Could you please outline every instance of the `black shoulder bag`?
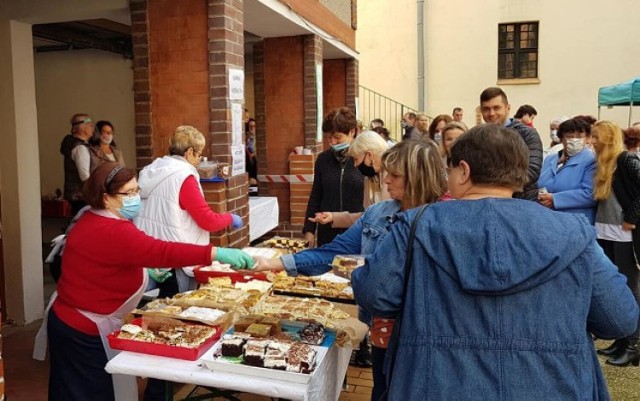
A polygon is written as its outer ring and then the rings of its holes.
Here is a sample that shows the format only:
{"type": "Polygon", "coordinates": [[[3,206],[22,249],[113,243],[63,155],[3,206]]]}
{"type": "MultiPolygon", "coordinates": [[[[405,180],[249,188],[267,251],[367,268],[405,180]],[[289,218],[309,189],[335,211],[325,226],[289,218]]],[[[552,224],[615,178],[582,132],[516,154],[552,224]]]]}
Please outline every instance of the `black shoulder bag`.
{"type": "Polygon", "coordinates": [[[390,342],[387,350],[389,361],[388,375],[386,379],[387,385],[385,392],[381,396],[378,401],[387,401],[389,393],[396,357],[400,336],[400,331],[404,313],[404,306],[406,302],[407,291],[412,264],[413,248],[413,244],[418,224],[423,214],[429,205],[427,204],[421,207],[411,224],[409,238],[408,237],[406,258],[404,268],[404,277],[402,299],[398,314],[395,319],[390,342]]]}

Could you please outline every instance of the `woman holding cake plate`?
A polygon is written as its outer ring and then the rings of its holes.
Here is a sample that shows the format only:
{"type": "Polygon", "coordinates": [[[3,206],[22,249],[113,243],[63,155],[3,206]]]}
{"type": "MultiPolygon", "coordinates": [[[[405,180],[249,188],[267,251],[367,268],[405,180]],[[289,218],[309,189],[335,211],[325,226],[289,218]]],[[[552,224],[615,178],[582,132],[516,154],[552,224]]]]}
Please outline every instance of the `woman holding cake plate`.
{"type": "MultiPolygon", "coordinates": [[[[306,250],[296,254],[283,256],[279,259],[266,259],[256,258],[258,265],[253,271],[284,270],[291,276],[302,274],[310,276],[320,275],[330,270],[330,264],[336,255],[373,253],[376,248],[389,231],[396,219],[396,214],[421,205],[435,202],[443,196],[446,190],[445,173],[437,146],[431,141],[420,141],[408,140],[398,144],[382,154],[381,163],[382,169],[386,174],[384,179],[391,199],[377,203],[366,209],[362,216],[344,233],[337,237],[331,242],[319,248],[306,250]]],[[[394,320],[360,315],[360,319],[371,327],[371,336],[373,345],[372,362],[374,385],[372,400],[377,400],[386,389],[383,365],[388,340],[394,320]]]]}

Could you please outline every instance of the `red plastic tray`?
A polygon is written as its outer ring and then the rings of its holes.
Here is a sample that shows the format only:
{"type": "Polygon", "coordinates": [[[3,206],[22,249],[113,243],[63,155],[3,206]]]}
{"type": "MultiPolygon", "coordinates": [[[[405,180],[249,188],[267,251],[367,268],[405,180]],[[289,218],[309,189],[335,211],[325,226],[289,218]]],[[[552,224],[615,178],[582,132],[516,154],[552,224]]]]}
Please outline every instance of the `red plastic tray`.
{"type": "MultiPolygon", "coordinates": [[[[221,328],[217,326],[213,326],[217,330],[216,334],[203,343],[197,348],[190,348],[150,343],[139,341],[118,338],[119,330],[108,335],[109,344],[111,348],[120,350],[173,358],[194,361],[198,359],[218,341],[222,334],[221,328]]],[[[139,325],[141,322],[141,318],[136,318],[130,323],[139,325]]]]}
{"type": "Polygon", "coordinates": [[[230,277],[232,283],[241,282],[246,282],[254,280],[268,281],[266,273],[252,273],[248,274],[239,272],[228,272],[208,271],[204,271],[200,270],[205,266],[199,266],[194,269],[194,277],[196,282],[206,284],[208,283],[208,278],[213,277],[230,277]]]}

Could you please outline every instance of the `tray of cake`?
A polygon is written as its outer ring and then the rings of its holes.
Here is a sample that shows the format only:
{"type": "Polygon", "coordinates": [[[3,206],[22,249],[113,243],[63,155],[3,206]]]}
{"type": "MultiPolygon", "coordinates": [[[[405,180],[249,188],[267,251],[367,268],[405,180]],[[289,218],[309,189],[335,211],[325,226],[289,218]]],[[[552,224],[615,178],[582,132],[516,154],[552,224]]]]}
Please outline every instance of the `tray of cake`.
{"type": "Polygon", "coordinates": [[[134,318],[131,322],[122,325],[121,329],[109,334],[107,338],[111,348],[121,350],[194,361],[198,359],[219,340],[223,331],[220,327],[182,322],[176,319],[152,317],[134,318]]]}
{"type": "Polygon", "coordinates": [[[271,238],[256,245],[255,247],[262,248],[270,248],[282,250],[287,253],[294,254],[299,252],[308,248],[308,241],[300,239],[279,237],[280,236],[276,236],[271,238]]]}
{"type": "Polygon", "coordinates": [[[220,309],[197,306],[182,306],[173,304],[170,299],[158,299],[148,303],[141,308],[134,309],[131,313],[137,316],[146,316],[167,317],[180,320],[219,326],[225,329],[231,325],[233,318],[229,312],[220,309]]]}
{"type": "Polygon", "coordinates": [[[275,319],[258,315],[250,315],[242,318],[214,347],[210,358],[203,358],[202,362],[211,370],[256,376],[299,383],[307,383],[324,358],[327,351],[335,339],[335,334],[325,330],[324,326],[317,322],[279,322],[275,319]],[[250,323],[256,321],[261,323],[250,323]]]}
{"type": "Polygon", "coordinates": [[[248,309],[256,305],[265,294],[261,291],[253,289],[245,290],[234,288],[228,288],[212,286],[207,286],[192,291],[176,294],[171,301],[173,305],[184,307],[197,306],[218,309],[226,311],[248,309]]]}
{"type": "Polygon", "coordinates": [[[353,291],[351,285],[350,280],[338,276],[331,272],[326,273],[319,276],[304,276],[300,275],[296,277],[289,276],[284,272],[280,272],[276,276],[273,286],[274,292],[283,295],[320,297],[335,302],[343,302],[354,303],[353,291]]]}
{"type": "Polygon", "coordinates": [[[245,282],[253,280],[257,280],[268,281],[268,273],[260,272],[252,273],[248,274],[246,270],[235,270],[228,264],[224,264],[214,261],[210,266],[198,266],[194,268],[194,278],[196,282],[206,284],[210,278],[229,277],[234,282],[245,282]]]}

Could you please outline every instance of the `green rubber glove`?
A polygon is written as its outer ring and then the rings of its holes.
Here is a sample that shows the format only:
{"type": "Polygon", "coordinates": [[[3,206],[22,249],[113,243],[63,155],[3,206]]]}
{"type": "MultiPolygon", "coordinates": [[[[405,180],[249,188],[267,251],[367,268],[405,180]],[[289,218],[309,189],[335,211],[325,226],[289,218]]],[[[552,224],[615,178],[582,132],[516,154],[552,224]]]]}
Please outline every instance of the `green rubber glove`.
{"type": "Polygon", "coordinates": [[[224,248],[218,247],[217,250],[216,260],[222,263],[230,264],[234,269],[252,269],[255,263],[252,257],[246,253],[240,250],[231,248],[224,248]]]}
{"type": "Polygon", "coordinates": [[[150,278],[159,283],[163,283],[165,281],[170,277],[173,275],[169,269],[147,268],[147,272],[150,278]]]}

